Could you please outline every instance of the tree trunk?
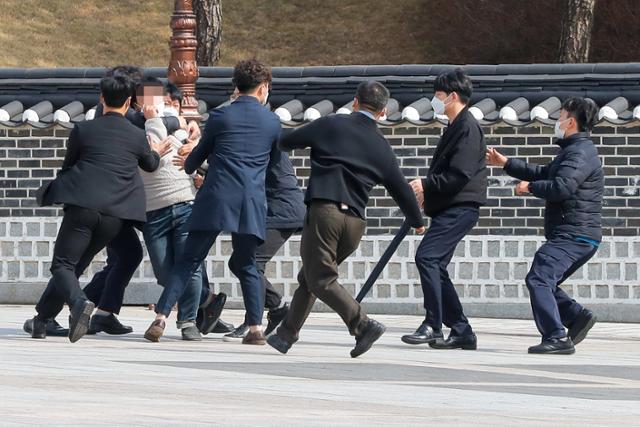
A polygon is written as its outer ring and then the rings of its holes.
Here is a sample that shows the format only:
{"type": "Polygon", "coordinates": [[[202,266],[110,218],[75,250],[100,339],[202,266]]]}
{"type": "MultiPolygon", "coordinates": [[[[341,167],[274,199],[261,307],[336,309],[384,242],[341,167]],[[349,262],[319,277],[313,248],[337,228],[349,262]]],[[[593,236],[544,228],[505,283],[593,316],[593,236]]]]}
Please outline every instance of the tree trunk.
{"type": "Polygon", "coordinates": [[[198,66],[213,66],[220,59],[220,48],[222,33],[222,29],[221,24],[222,20],[221,7],[221,0],[193,0],[193,6],[197,22],[196,34],[198,43],[196,55],[198,66]]]}
{"type": "Polygon", "coordinates": [[[563,18],[560,41],[558,62],[563,63],[575,63],[588,62],[589,58],[590,43],[593,25],[594,17],[595,0],[566,0],[566,6],[563,18]]]}

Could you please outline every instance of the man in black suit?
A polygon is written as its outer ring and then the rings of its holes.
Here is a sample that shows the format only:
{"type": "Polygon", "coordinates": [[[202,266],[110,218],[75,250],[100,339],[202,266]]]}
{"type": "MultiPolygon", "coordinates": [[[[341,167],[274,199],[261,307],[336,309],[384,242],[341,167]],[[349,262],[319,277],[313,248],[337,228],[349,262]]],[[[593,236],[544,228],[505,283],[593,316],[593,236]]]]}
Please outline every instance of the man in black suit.
{"type": "Polygon", "coordinates": [[[46,338],[46,321],[57,314],[62,303],[66,302],[70,306],[69,338],[72,343],[78,341],[88,330],[90,317],[95,306],[86,296],[79,285],[78,277],[97,253],[105,247],[121,230],[124,223],[142,223],[146,221],[144,188],[137,167],[151,172],[158,167],[160,156],[168,152],[168,144],[151,144],[147,141],[144,131],[131,124],[124,116],[130,105],[132,89],[132,80],[125,76],[114,76],[101,79],[101,100],[105,114],[97,119],[77,124],[71,132],[63,165],[56,179],[42,188],[38,196],[40,205],[64,204],[64,217],[56,240],[51,268],[52,278],[36,307],[37,315],[33,318],[32,338],[46,338]]]}
{"type": "Polygon", "coordinates": [[[435,114],[447,116],[449,123],[436,147],[426,178],[414,180],[411,184],[426,214],[431,217],[431,224],[417,250],[415,260],[420,276],[426,312],[426,319],[413,334],[403,336],[402,341],[411,344],[428,343],[433,349],[460,349],[475,350],[477,345],[475,336],[464,313],[456,291],[448,275],[447,267],[459,242],[467,235],[479,220],[479,206],[486,204],[487,171],[485,160],[486,148],[481,128],[467,107],[472,91],[472,82],[462,69],[440,74],[434,82],[435,93],[432,102],[435,114]],[[451,328],[451,335],[444,341],[442,323],[451,328]]]}
{"type": "Polygon", "coordinates": [[[354,113],[348,116],[336,115],[321,118],[282,138],[279,147],[288,150],[311,147],[311,175],[305,198],[308,209],[302,233],[301,254],[303,265],[298,277],[299,286],[296,290],[287,315],[275,334],[269,337],[268,343],[281,353],[286,353],[298,339],[298,335],[317,297],[339,314],[356,341],[351,357],[357,357],[370,349],[372,345],[385,331],[384,325],[368,318],[360,305],[338,282],[338,266],[358,247],[366,226],[365,209],[372,187],[380,183],[384,185],[405,214],[410,225],[420,233],[424,232],[423,220],[413,192],[400,170],[396,157],[389,143],[378,129],[376,120],[384,114],[389,95],[388,90],[380,83],[371,81],[359,84],[354,102],[354,113]]]}

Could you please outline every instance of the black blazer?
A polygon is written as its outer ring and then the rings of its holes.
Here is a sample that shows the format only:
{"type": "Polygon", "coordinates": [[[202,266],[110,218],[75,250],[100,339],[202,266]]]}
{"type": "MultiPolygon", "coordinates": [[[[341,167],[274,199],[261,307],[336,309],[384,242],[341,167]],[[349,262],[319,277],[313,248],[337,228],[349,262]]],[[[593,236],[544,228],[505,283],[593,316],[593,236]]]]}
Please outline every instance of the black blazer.
{"type": "Polygon", "coordinates": [[[424,208],[427,215],[434,216],[451,206],[466,204],[485,205],[487,198],[487,182],[488,172],[485,161],[486,149],[483,133],[478,123],[466,107],[446,129],[437,145],[426,178],[422,179],[424,194],[424,208]]]}
{"type": "Polygon", "coordinates": [[[56,204],[68,204],[96,210],[104,214],[127,220],[146,222],[146,212],[144,186],[137,167],[152,173],[159,166],[160,160],[158,154],[151,150],[146,138],[145,132],[129,122],[126,118],[116,113],[109,113],[96,119],[77,123],[70,134],[67,145],[67,150],[62,167],[55,179],[41,188],[38,193],[38,201],[41,206],[56,204]]]}
{"type": "Polygon", "coordinates": [[[359,112],[348,115],[334,115],[321,118],[290,133],[280,140],[280,145],[283,150],[311,147],[311,174],[305,198],[307,203],[313,200],[327,200],[346,204],[364,219],[366,207],[372,187],[378,184],[384,185],[403,212],[410,226],[416,228],[424,225],[421,213],[412,190],[399,168],[397,159],[390,145],[378,128],[374,120],[359,112]]]}

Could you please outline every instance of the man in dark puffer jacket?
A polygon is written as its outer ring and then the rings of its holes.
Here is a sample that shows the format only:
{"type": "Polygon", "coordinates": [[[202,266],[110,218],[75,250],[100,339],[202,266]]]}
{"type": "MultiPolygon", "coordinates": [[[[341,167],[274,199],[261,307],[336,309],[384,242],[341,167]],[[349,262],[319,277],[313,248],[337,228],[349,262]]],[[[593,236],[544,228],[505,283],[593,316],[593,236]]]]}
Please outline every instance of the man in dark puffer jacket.
{"type": "Polygon", "coordinates": [[[552,162],[543,166],[528,164],[521,160],[507,158],[493,149],[487,150],[487,163],[494,166],[502,166],[507,174],[522,180],[515,188],[516,195],[531,194],[546,201],[545,216],[545,236],[547,241],[536,253],[529,273],[526,278],[535,322],[542,336],[542,343],[529,348],[529,353],[560,354],[571,354],[575,352],[574,344],[581,342],[596,321],[595,315],[567,295],[559,286],[594,255],[602,238],[601,215],[604,186],[604,175],[598,153],[587,132],[595,125],[598,108],[592,100],[580,98],[571,98],[564,101],[555,129],[556,142],[561,150],[552,162]]]}

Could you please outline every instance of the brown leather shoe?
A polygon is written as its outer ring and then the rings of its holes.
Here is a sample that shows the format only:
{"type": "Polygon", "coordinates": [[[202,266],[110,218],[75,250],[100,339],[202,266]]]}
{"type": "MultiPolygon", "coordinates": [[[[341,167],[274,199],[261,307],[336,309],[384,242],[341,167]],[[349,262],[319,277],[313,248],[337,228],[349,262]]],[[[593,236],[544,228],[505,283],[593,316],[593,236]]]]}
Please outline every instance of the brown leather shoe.
{"type": "Polygon", "coordinates": [[[144,338],[152,342],[158,342],[162,336],[165,328],[165,320],[156,319],[151,325],[144,334],[144,338]]]}
{"type": "Polygon", "coordinates": [[[254,332],[253,332],[249,331],[242,341],[242,344],[257,345],[265,345],[266,343],[266,339],[264,334],[262,331],[254,332]]]}

